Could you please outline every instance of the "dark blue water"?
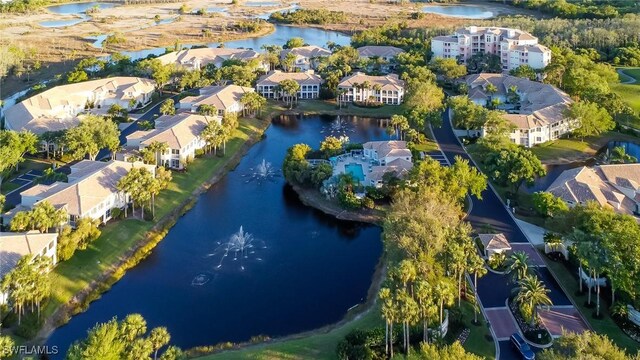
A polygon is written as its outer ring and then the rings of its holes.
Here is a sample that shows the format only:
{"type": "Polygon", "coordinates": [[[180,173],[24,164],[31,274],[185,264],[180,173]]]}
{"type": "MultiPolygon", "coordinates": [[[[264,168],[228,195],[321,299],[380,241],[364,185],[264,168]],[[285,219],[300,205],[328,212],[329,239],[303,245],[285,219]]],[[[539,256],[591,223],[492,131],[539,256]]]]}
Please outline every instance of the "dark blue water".
{"type": "Polygon", "coordinates": [[[614,147],[623,147],[625,150],[626,154],[630,155],[634,157],[639,160],[640,160],[640,144],[632,142],[620,141],[612,141],[607,144],[607,148],[610,152],[614,147]]]}
{"type": "MultiPolygon", "coordinates": [[[[254,146],[236,169],[200,197],[194,208],[181,218],[150,256],[129,272],[84,313],[73,317],[70,322],[53,333],[47,344],[59,346],[64,352],[74,340],[85,337],[87,329],[99,322],[104,322],[116,316],[120,319],[131,313],[140,313],[147,319],[149,327],[167,326],[172,336],[172,343],[183,348],[214,344],[224,341],[245,341],[256,335],[280,336],[308,330],[338,321],[344,316],[349,308],[364,301],[382,249],[379,227],[339,221],[303,205],[281,176],[265,182],[246,182],[253,169],[264,159],[279,170],[287,147],[302,142],[318,147],[334,117],[312,117],[276,120],[266,133],[266,139],[254,146]],[[243,261],[244,271],[240,269],[240,262],[227,257],[218,270],[220,256],[205,256],[215,251],[217,242],[227,239],[241,227],[255,236],[256,244],[264,242],[266,249],[256,245],[256,252],[243,261]],[[192,281],[200,273],[212,279],[203,286],[193,286],[192,281]]],[[[342,123],[349,137],[356,142],[389,138],[375,121],[348,119],[342,123]]]]}

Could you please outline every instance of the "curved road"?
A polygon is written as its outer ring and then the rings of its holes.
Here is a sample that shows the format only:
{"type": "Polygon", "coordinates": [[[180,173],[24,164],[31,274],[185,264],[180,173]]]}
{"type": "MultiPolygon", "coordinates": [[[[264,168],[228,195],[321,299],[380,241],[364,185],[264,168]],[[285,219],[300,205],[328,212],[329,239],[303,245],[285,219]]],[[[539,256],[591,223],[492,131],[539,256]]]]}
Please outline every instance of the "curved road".
{"type": "MultiPolygon", "coordinates": [[[[510,347],[507,330],[515,325],[509,314],[509,310],[505,308],[505,302],[515,285],[510,284],[508,276],[490,272],[478,280],[478,295],[486,314],[492,314],[487,316],[499,345],[499,359],[520,359],[519,355],[510,347]]],[[[482,200],[472,197],[472,208],[467,218],[477,232],[485,224],[489,224],[498,232],[504,233],[512,246],[524,248],[531,246],[527,238],[492,188],[482,193],[482,200]]],[[[468,160],[471,165],[476,166],[458,140],[449,121],[449,109],[443,113],[442,122],[442,127],[433,129],[434,136],[441,150],[450,163],[454,163],[456,155],[468,160]]],[[[547,269],[543,266],[537,266],[536,273],[550,291],[549,295],[554,305],[569,308],[574,308],[572,303],[547,269]]]]}

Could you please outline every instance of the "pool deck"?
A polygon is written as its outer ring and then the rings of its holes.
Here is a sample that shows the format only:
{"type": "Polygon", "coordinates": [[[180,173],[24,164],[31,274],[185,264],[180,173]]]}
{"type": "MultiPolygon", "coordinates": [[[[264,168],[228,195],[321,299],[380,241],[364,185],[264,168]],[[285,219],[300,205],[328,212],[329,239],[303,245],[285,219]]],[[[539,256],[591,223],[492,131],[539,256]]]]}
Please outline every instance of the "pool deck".
{"type": "Polygon", "coordinates": [[[372,165],[369,159],[368,159],[363,156],[352,156],[342,155],[336,162],[336,164],[333,168],[333,175],[335,176],[346,173],[349,173],[346,168],[347,165],[352,164],[357,164],[362,166],[364,177],[364,181],[361,182],[364,184],[369,184],[369,180],[367,175],[370,171],[372,165]]]}

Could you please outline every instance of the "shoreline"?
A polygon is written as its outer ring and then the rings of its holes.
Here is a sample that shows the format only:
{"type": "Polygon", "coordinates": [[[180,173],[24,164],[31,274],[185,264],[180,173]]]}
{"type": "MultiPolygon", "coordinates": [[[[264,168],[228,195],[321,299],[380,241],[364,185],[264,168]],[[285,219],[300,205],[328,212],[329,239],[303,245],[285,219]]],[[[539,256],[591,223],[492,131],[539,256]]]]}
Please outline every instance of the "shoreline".
{"type": "MultiPolygon", "coordinates": [[[[265,346],[304,339],[309,337],[321,335],[327,335],[333,331],[337,331],[353,322],[357,321],[375,309],[377,302],[377,295],[386,276],[387,271],[386,264],[386,256],[383,248],[371,278],[371,283],[368,289],[364,302],[356,304],[348,310],[344,316],[336,322],[319,327],[314,329],[283,336],[274,338],[268,338],[264,340],[256,342],[249,341],[238,343],[233,343],[231,347],[223,348],[216,348],[226,343],[224,342],[209,346],[200,346],[184,350],[188,359],[197,359],[214,355],[227,353],[232,354],[238,351],[255,348],[258,349],[265,346]],[[206,348],[214,348],[210,351],[206,348]]],[[[303,201],[306,206],[322,211],[313,205],[309,205],[303,201]]],[[[360,221],[377,226],[381,227],[379,224],[370,222],[360,221]]],[[[335,215],[323,211],[326,215],[335,216],[335,215]]]]}
{"type": "Polygon", "coordinates": [[[360,211],[353,211],[342,209],[333,202],[326,200],[322,196],[317,190],[304,188],[298,185],[289,184],[298,195],[301,202],[305,205],[320,211],[328,215],[333,216],[339,220],[352,221],[366,223],[380,226],[383,220],[384,214],[381,210],[375,210],[363,209],[360,211]]]}
{"type": "Polygon", "coordinates": [[[87,310],[81,306],[85,301],[87,307],[94,301],[100,298],[101,294],[107,291],[125,275],[127,271],[135,267],[138,263],[149,255],[156,245],[162,241],[170,229],[176,224],[178,219],[189,211],[198,200],[198,197],[224,177],[227,173],[235,168],[252,147],[263,139],[263,135],[271,124],[271,119],[261,121],[258,131],[251,134],[236,153],[226,159],[223,165],[213,173],[210,179],[201,184],[185,199],[177,207],[157,221],[153,227],[144,234],[143,238],[138,241],[133,248],[122,255],[118,262],[112,265],[95,280],[79,292],[74,295],[70,301],[62,304],[49,316],[44,320],[43,325],[34,338],[26,343],[44,344],[55,330],[68,322],[74,316],[87,310]],[[131,264],[132,260],[138,260],[131,264]]]}

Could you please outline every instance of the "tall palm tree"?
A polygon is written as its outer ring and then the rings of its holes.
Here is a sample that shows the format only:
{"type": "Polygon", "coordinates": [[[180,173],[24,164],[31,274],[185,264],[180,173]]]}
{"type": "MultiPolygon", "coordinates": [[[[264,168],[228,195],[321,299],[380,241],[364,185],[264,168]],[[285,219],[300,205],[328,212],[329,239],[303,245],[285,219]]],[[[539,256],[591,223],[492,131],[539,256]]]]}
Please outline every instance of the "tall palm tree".
{"type": "Polygon", "coordinates": [[[396,319],[397,309],[392,292],[388,287],[382,287],[379,293],[379,297],[382,302],[381,313],[382,311],[382,316],[385,320],[385,354],[390,355],[391,358],[393,358],[393,325],[396,319]]]}
{"type": "Polygon", "coordinates": [[[529,320],[531,325],[533,326],[537,313],[537,307],[543,305],[552,305],[552,302],[548,295],[549,291],[541,281],[534,275],[527,275],[518,282],[518,287],[515,289],[517,294],[514,299],[524,317],[529,320]]]}
{"type": "Polygon", "coordinates": [[[530,270],[529,263],[530,265],[529,257],[527,253],[523,251],[517,251],[510,255],[509,259],[509,263],[507,272],[511,275],[513,283],[516,283],[521,280],[529,274],[530,270]]]}
{"type": "Polygon", "coordinates": [[[157,360],[157,356],[158,350],[170,342],[170,335],[166,327],[157,327],[152,330],[149,336],[149,339],[152,344],[154,352],[154,360],[157,360]]]}
{"type": "MultiPolygon", "coordinates": [[[[477,298],[478,294],[477,293],[477,281],[478,277],[481,277],[488,273],[488,271],[486,267],[483,259],[479,256],[477,252],[473,253],[475,254],[469,256],[468,263],[469,271],[474,273],[474,292],[476,299],[476,303],[479,302],[477,298]]],[[[474,323],[477,323],[478,321],[477,317],[478,311],[474,311],[474,323]]]]}

